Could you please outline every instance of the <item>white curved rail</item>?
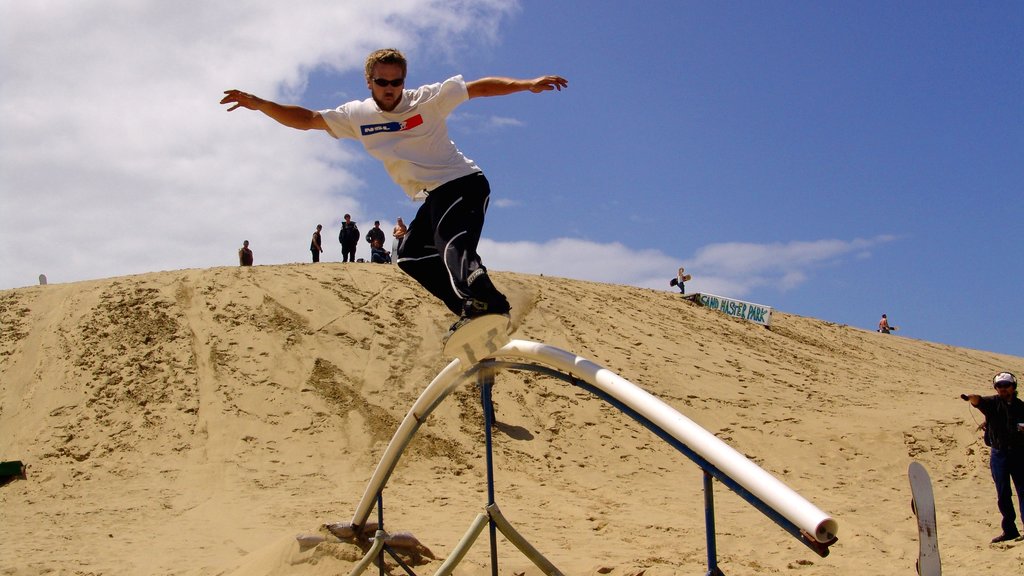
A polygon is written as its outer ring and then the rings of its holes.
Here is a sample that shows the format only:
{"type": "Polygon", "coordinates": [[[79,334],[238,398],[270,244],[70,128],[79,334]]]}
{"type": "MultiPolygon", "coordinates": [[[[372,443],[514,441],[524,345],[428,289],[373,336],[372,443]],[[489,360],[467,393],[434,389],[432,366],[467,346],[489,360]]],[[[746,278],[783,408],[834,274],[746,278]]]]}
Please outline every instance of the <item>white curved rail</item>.
{"type": "MultiPolygon", "coordinates": [[[[540,362],[583,380],[640,415],[699,455],[801,530],[821,543],[831,542],[839,531],[837,522],[783,483],[706,430],[654,396],[614,373],[589,360],[552,346],[532,341],[513,340],[493,355],[496,360],[517,358],[540,362]]],[[[361,526],[366,522],[377,495],[387,482],[401,455],[421,423],[462,380],[462,376],[470,367],[462,367],[460,360],[453,360],[427,387],[414,404],[393,437],[370,481],[353,517],[352,525],[361,526]]]]}
{"type": "Polygon", "coordinates": [[[441,371],[420,395],[394,434],[367,486],[353,516],[352,525],[359,527],[364,525],[371,511],[378,494],[386,484],[401,455],[422,423],[429,415],[462,379],[464,371],[459,360],[453,360],[441,371]]]}

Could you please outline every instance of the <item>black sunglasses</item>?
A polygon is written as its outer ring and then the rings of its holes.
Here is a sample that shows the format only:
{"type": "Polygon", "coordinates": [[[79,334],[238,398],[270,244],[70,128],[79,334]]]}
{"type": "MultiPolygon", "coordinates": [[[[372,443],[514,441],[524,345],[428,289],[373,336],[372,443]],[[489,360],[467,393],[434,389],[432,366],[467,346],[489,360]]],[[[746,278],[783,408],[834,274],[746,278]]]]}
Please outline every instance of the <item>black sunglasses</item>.
{"type": "Polygon", "coordinates": [[[375,78],[372,80],[377,86],[384,87],[388,86],[395,87],[399,87],[403,85],[405,79],[403,78],[394,79],[390,80],[381,78],[375,78]]]}
{"type": "Polygon", "coordinates": [[[1009,388],[1013,387],[1013,383],[1012,383],[1008,381],[1001,381],[994,384],[995,389],[996,388],[1009,388]]]}

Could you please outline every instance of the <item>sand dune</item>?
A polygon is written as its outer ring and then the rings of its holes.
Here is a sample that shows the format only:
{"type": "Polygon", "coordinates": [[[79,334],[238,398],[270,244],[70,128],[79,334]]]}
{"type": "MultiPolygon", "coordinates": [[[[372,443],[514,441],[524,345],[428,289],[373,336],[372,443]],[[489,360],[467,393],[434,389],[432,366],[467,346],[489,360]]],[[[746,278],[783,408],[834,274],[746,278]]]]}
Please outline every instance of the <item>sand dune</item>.
{"type": "MultiPolygon", "coordinates": [[[[29,463],[29,477],[0,487],[0,575],[70,574],[279,575],[346,574],[363,554],[358,546],[331,538],[322,525],[349,519],[386,444],[420,391],[445,365],[438,340],[451,321],[444,308],[393,266],[332,264],[175,271],[0,292],[0,459],[29,463]]],[[[985,448],[976,429],[980,416],[957,398],[961,392],[989,393],[985,383],[999,369],[1024,373],[1024,358],[960,349],[776,312],[771,330],[691,305],[670,292],[507,273],[494,274],[513,302],[514,337],[545,342],[589,358],[648,390],[740,451],[837,519],[840,541],[821,559],[725,487],[716,485],[719,562],[725,574],[913,574],[918,542],[906,473],[910,460],[922,461],[935,482],[940,545],[947,574],[1015,574],[1024,570],[1024,541],[990,546],[999,524],[985,448]]],[[[502,372],[494,388],[498,425],[494,446],[498,504],[516,528],[566,574],[658,575],[706,572],[701,470],[648,431],[584,391],[547,376],[502,372]]],[[[411,533],[431,555],[410,556],[417,574],[433,574],[485,503],[482,414],[477,391],[470,385],[456,391],[423,425],[385,490],[386,528],[411,533]]],[[[510,543],[499,542],[502,574],[540,574],[510,543]]],[[[486,538],[480,539],[456,574],[490,574],[486,538]]]]}

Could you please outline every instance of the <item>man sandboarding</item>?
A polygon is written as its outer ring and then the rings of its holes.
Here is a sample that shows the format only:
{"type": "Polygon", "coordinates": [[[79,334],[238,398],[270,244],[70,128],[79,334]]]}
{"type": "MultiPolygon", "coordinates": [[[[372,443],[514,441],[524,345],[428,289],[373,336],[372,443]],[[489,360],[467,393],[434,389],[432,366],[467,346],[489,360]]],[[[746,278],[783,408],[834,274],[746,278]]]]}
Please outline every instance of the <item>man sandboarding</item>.
{"type": "Polygon", "coordinates": [[[525,91],[536,93],[567,88],[567,80],[554,74],[525,80],[491,76],[466,83],[461,75],[414,89],[404,89],[408,61],[397,49],[381,49],[370,54],[365,63],[365,75],[371,98],[348,102],[332,110],[314,111],[297,106],[281,105],[235,89],[225,91],[221,104],[232,104],[229,112],[241,107],[261,112],[283,125],[301,130],[320,129],[337,138],[358,139],[370,154],[382,161],[391,178],[414,200],[425,200],[398,246],[397,265],[443,302],[458,318],[449,331],[447,338],[479,316],[502,315],[506,334],[510,306],[505,296],[493,285],[476,251],[489,201],[490,185],[479,167],[456,147],[447,134],[446,118],[457,106],[471,98],[505,95],[525,91]]]}

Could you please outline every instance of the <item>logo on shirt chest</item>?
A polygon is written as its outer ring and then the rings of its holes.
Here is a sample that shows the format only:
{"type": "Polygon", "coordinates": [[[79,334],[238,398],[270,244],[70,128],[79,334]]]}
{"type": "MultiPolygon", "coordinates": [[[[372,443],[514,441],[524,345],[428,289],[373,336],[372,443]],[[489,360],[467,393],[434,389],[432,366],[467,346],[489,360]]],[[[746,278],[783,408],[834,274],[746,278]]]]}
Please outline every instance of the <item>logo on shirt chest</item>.
{"type": "Polygon", "coordinates": [[[418,114],[400,122],[393,122],[362,125],[360,129],[362,137],[380,133],[397,132],[410,130],[422,124],[423,120],[421,115],[418,114]]]}

